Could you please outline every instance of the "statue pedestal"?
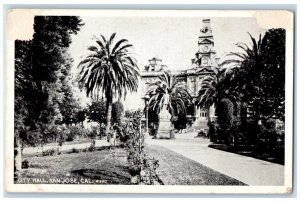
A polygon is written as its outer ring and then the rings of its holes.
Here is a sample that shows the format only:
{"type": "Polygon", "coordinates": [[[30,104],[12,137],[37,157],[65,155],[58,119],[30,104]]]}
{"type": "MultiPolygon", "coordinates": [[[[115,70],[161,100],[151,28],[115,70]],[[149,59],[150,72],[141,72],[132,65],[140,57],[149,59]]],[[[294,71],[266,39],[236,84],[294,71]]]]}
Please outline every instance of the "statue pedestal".
{"type": "Polygon", "coordinates": [[[170,122],[171,117],[170,113],[166,110],[166,106],[165,108],[164,106],[159,115],[159,121],[160,119],[159,126],[157,134],[157,138],[161,138],[162,139],[167,138],[165,139],[174,138],[174,136],[172,134],[172,127],[171,120],[170,122]]]}

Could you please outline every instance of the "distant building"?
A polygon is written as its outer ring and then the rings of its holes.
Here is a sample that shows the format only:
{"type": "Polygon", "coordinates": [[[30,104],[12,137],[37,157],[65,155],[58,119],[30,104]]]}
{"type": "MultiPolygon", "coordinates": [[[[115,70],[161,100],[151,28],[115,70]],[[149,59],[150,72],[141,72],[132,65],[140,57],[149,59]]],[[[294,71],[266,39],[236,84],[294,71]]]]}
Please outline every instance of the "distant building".
{"type": "MultiPolygon", "coordinates": [[[[203,19],[203,26],[200,30],[198,42],[198,50],[195,54],[195,58],[191,59],[191,66],[182,71],[170,71],[167,66],[163,64],[161,59],[155,57],[149,60],[149,64],[141,71],[142,89],[143,95],[145,95],[150,84],[159,81],[159,76],[162,75],[164,70],[169,72],[173,75],[177,75],[178,77],[191,95],[195,99],[200,89],[203,78],[208,75],[212,74],[212,67],[218,66],[219,58],[216,57],[216,52],[214,48],[214,39],[210,25],[210,19],[203,19]]],[[[193,127],[197,128],[206,128],[209,119],[215,119],[215,111],[213,106],[209,109],[202,108],[200,109],[195,108],[195,115],[194,117],[196,120],[193,127]]]]}

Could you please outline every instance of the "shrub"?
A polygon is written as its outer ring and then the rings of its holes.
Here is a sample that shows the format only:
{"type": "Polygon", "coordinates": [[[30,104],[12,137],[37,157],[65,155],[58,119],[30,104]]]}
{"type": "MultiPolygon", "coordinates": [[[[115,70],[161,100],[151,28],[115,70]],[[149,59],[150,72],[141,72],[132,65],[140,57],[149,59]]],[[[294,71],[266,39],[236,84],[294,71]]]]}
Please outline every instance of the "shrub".
{"type": "Polygon", "coordinates": [[[92,121],[96,122],[100,124],[102,123],[106,123],[106,104],[104,100],[102,99],[98,101],[93,99],[91,104],[87,106],[86,113],[86,117],[91,121],[92,121]]]}
{"type": "Polygon", "coordinates": [[[268,119],[264,121],[263,120],[263,124],[266,129],[273,129],[273,131],[276,127],[276,120],[274,119],[268,119]]]}
{"type": "Polygon", "coordinates": [[[66,141],[68,136],[70,135],[70,131],[67,127],[63,126],[59,126],[58,129],[58,134],[59,132],[58,136],[58,140],[59,146],[62,146],[65,141],[66,141]]]}
{"type": "Polygon", "coordinates": [[[23,169],[28,169],[30,166],[30,162],[28,160],[24,160],[23,162],[22,160],[22,166],[21,164],[22,168],[23,169]]]}
{"type": "Polygon", "coordinates": [[[91,128],[87,130],[87,133],[86,133],[88,137],[92,140],[96,139],[97,136],[101,138],[101,137],[106,135],[102,134],[101,135],[101,131],[99,126],[92,126],[91,128]]]}
{"type": "Polygon", "coordinates": [[[72,141],[77,137],[82,137],[86,134],[86,130],[81,126],[69,126],[69,130],[70,132],[67,137],[66,141],[72,141]]]}
{"type": "Polygon", "coordinates": [[[277,131],[274,129],[266,129],[262,131],[261,132],[258,136],[258,145],[260,150],[264,152],[271,152],[277,148],[284,147],[284,132],[278,131],[277,131]]]}
{"type": "Polygon", "coordinates": [[[216,109],[216,110],[218,117],[218,121],[220,128],[223,132],[225,132],[229,129],[230,129],[233,123],[234,119],[234,104],[228,99],[222,99],[218,105],[216,109]]]}
{"type": "Polygon", "coordinates": [[[213,121],[212,122],[208,122],[208,128],[209,126],[208,132],[207,134],[210,139],[211,142],[216,142],[218,141],[218,137],[219,127],[218,123],[217,123],[213,121]]]}
{"type": "Polygon", "coordinates": [[[155,137],[156,137],[158,130],[159,126],[159,122],[151,122],[149,125],[149,135],[155,137]]]}
{"type": "Polygon", "coordinates": [[[159,182],[160,180],[156,172],[156,170],[159,166],[159,161],[154,158],[150,158],[146,156],[146,158],[144,158],[142,168],[140,174],[140,179],[142,184],[149,185],[153,185],[159,182]]]}
{"type": "Polygon", "coordinates": [[[81,151],[79,149],[73,148],[72,147],[71,153],[79,153],[81,151]]]}
{"type": "Polygon", "coordinates": [[[61,154],[60,153],[59,148],[51,148],[53,149],[49,149],[42,152],[42,155],[45,156],[53,156],[61,154]]]}
{"type": "Polygon", "coordinates": [[[128,152],[127,159],[129,163],[129,171],[132,177],[131,184],[153,184],[158,178],[155,171],[158,166],[158,161],[154,159],[150,159],[144,152],[144,134],[140,132],[140,122],[142,115],[141,110],[127,112],[127,118],[126,120],[119,129],[123,134],[127,135],[125,144],[128,152]]]}
{"type": "Polygon", "coordinates": [[[88,149],[88,151],[92,152],[95,151],[96,147],[95,146],[95,140],[92,140],[92,143],[88,149]]]}
{"type": "Polygon", "coordinates": [[[112,123],[115,124],[121,125],[123,120],[124,112],[124,108],[122,102],[118,101],[112,104],[112,123]]]}

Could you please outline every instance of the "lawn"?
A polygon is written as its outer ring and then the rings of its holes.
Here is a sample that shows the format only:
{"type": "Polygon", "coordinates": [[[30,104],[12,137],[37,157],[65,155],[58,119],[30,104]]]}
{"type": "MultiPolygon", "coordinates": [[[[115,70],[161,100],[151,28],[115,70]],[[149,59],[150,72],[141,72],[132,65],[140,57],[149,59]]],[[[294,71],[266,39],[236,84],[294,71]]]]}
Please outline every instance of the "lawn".
{"type": "Polygon", "coordinates": [[[152,145],[146,147],[146,151],[150,157],[153,157],[159,160],[159,166],[157,170],[158,175],[165,185],[246,185],[244,183],[225,175],[218,172],[199,163],[189,159],[183,156],[165,148],[160,146],[152,145]]]}
{"type": "MultiPolygon", "coordinates": [[[[27,159],[30,163],[29,169],[24,169],[16,182],[16,183],[37,184],[121,184],[126,185],[130,184],[131,178],[129,171],[126,151],[122,148],[115,148],[110,150],[106,147],[101,147],[96,151],[91,152],[69,153],[65,153],[55,156],[24,156],[23,160],[27,159]]],[[[157,173],[162,183],[166,185],[245,185],[244,183],[222,174],[196,162],[174,152],[163,147],[152,145],[154,146],[146,146],[145,150],[149,157],[155,157],[159,162],[157,173]]]]}
{"type": "Polygon", "coordinates": [[[21,175],[16,183],[25,183],[29,183],[70,184],[130,184],[130,176],[128,168],[127,157],[126,151],[121,148],[115,148],[111,150],[100,148],[100,151],[73,153],[67,153],[55,156],[43,156],[25,157],[30,163],[30,167],[27,169],[23,169],[21,175]]]}

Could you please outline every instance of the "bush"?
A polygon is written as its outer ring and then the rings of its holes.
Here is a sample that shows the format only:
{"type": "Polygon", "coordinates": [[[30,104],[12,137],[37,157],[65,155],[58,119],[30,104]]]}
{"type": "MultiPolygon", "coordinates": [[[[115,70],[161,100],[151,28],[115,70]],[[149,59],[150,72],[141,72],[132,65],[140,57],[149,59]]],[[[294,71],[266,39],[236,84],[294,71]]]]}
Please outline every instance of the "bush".
{"type": "Polygon", "coordinates": [[[112,104],[112,123],[115,124],[121,125],[123,120],[124,112],[124,108],[122,102],[118,101],[112,104]]]}
{"type": "Polygon", "coordinates": [[[272,153],[273,150],[284,147],[284,132],[273,130],[275,129],[264,129],[258,136],[258,145],[259,149],[261,152],[265,152],[272,153]]]}
{"type": "Polygon", "coordinates": [[[218,123],[220,127],[220,138],[226,143],[228,143],[229,138],[230,134],[230,130],[232,126],[234,119],[234,115],[233,117],[234,111],[234,104],[228,99],[222,99],[218,104],[216,110],[218,117],[218,123]]]}
{"type": "Polygon", "coordinates": [[[105,136],[104,132],[103,134],[101,134],[101,130],[99,126],[92,126],[91,128],[87,130],[86,134],[91,140],[95,140],[97,136],[98,137],[103,138],[101,137],[105,136]]]}
{"type": "Polygon", "coordinates": [[[276,120],[274,119],[270,119],[266,120],[262,122],[263,126],[267,129],[273,129],[273,131],[276,127],[276,120]]]}
{"type": "Polygon", "coordinates": [[[95,151],[96,147],[95,146],[95,142],[96,144],[95,140],[92,140],[92,142],[89,148],[88,147],[88,151],[92,152],[95,151]]]}
{"type": "MultiPolygon", "coordinates": [[[[125,113],[127,118],[120,128],[118,125],[118,130],[122,131],[123,135],[127,136],[125,141],[126,148],[128,152],[127,159],[129,163],[129,171],[132,177],[131,180],[132,184],[155,184],[158,180],[157,174],[155,172],[158,166],[158,161],[153,158],[151,159],[145,154],[144,149],[144,134],[140,132],[140,121],[143,114],[140,110],[128,112],[125,113]]],[[[120,138],[121,140],[121,135],[120,138]]]]}
{"type": "Polygon", "coordinates": [[[79,153],[81,151],[79,149],[73,148],[72,147],[71,153],[79,153]]]}
{"type": "Polygon", "coordinates": [[[219,134],[220,128],[218,123],[214,122],[208,122],[208,128],[209,126],[208,133],[208,137],[209,137],[211,142],[218,142],[220,141],[219,134]]]}
{"type": "Polygon", "coordinates": [[[66,141],[70,141],[69,142],[74,140],[77,137],[84,137],[84,135],[88,132],[81,126],[69,126],[69,130],[70,132],[67,136],[67,137],[66,141]]]}
{"type": "Polygon", "coordinates": [[[159,182],[160,180],[156,172],[156,170],[159,166],[159,161],[154,158],[150,158],[146,156],[146,157],[143,161],[143,165],[140,174],[140,179],[142,184],[149,185],[153,185],[159,182]]]}
{"type": "Polygon", "coordinates": [[[98,101],[93,99],[91,104],[87,106],[86,113],[86,117],[91,121],[93,121],[99,123],[105,123],[106,121],[106,102],[102,99],[98,101]]]}
{"type": "Polygon", "coordinates": [[[53,149],[49,149],[42,152],[42,155],[45,156],[53,156],[61,154],[60,153],[59,148],[51,148],[53,149]]]}
{"type": "Polygon", "coordinates": [[[185,115],[181,115],[179,116],[173,117],[175,118],[170,121],[174,124],[174,128],[178,130],[182,129],[186,129],[187,121],[187,119],[185,115]]]}
{"type": "Polygon", "coordinates": [[[22,168],[23,169],[28,169],[30,166],[30,162],[28,160],[24,160],[23,162],[22,160],[22,166],[21,164],[22,168]]]}
{"type": "Polygon", "coordinates": [[[159,126],[159,122],[153,122],[149,123],[149,135],[155,137],[156,137],[158,130],[159,126]]]}

